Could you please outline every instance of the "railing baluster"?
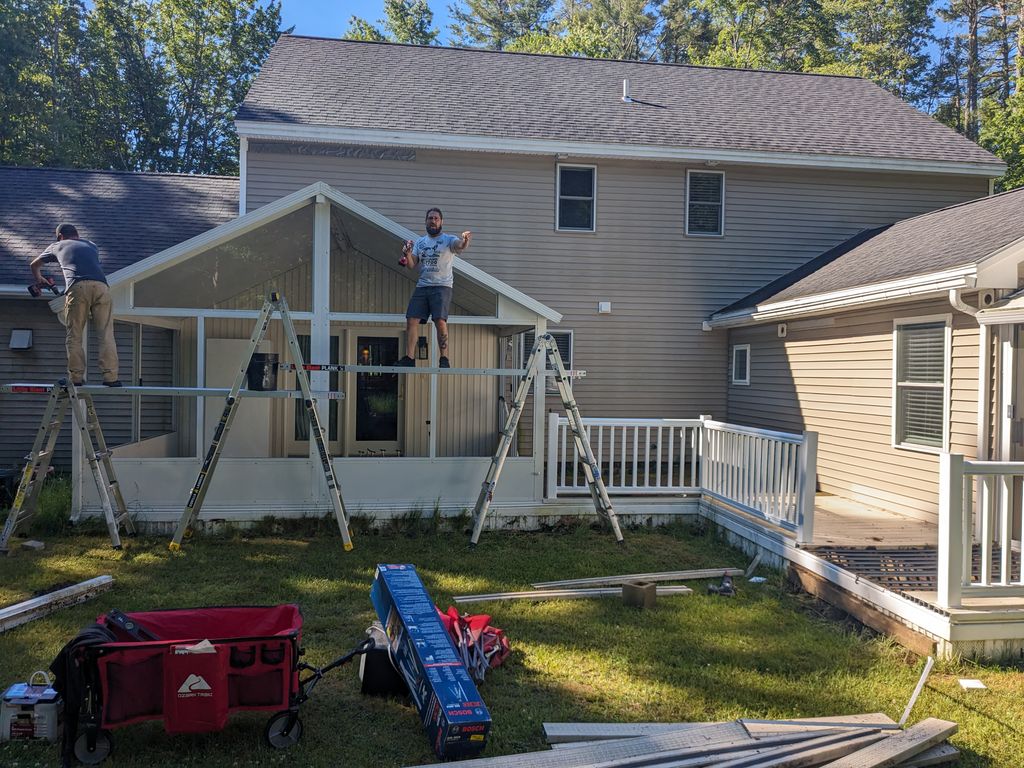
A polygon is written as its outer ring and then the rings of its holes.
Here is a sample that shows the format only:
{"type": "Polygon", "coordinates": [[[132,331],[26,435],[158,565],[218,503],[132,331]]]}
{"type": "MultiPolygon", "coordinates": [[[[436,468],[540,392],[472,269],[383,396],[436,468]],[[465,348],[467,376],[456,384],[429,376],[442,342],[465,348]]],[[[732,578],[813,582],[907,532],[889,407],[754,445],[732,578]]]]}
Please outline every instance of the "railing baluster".
{"type": "Polygon", "coordinates": [[[675,455],[674,454],[675,446],[674,427],[668,427],[668,465],[667,488],[672,489],[682,485],[681,481],[677,486],[673,484],[674,466],[675,455]]]}
{"type": "Polygon", "coordinates": [[[561,485],[566,486],[566,479],[567,467],[569,458],[567,452],[567,443],[568,425],[563,423],[560,427],[561,435],[560,434],[561,442],[562,470],[562,480],[561,485]]]}
{"type": "Polygon", "coordinates": [[[633,480],[632,485],[634,488],[638,487],[638,470],[639,448],[639,438],[640,426],[634,426],[633,431],[633,450],[632,448],[633,458],[632,468],[633,474],[633,480]]]}
{"type": "Polygon", "coordinates": [[[1010,585],[1012,581],[1011,573],[1012,565],[1012,519],[1011,508],[1013,488],[1013,476],[1003,474],[1000,478],[1001,482],[999,531],[1000,553],[1000,576],[999,583],[1003,585],[1010,585]]]}
{"type": "Polygon", "coordinates": [[[766,463],[767,471],[767,475],[766,494],[769,513],[772,516],[778,518],[780,512],[776,495],[777,485],[777,479],[776,452],[778,445],[777,441],[771,439],[767,446],[767,459],[766,463]]]}
{"type": "Polygon", "coordinates": [[[961,569],[962,577],[961,586],[966,586],[972,583],[973,548],[972,543],[972,519],[974,514],[979,514],[974,509],[972,486],[969,475],[965,475],[963,485],[961,490],[963,515],[962,520],[961,541],[963,542],[959,556],[961,560],[961,569]]]}
{"type": "Polygon", "coordinates": [[[624,489],[627,485],[626,479],[627,459],[627,440],[628,426],[623,426],[621,432],[620,461],[620,484],[624,489]]]}
{"type": "Polygon", "coordinates": [[[645,429],[645,438],[644,447],[645,451],[644,468],[644,487],[649,487],[650,483],[650,435],[651,429],[649,425],[645,429]]]}
{"type": "MultiPolygon", "coordinates": [[[[987,586],[992,583],[992,552],[994,533],[992,528],[994,504],[995,478],[991,476],[986,476],[981,479],[985,491],[977,507],[976,513],[980,518],[979,565],[979,584],[987,586]]],[[[967,493],[970,488],[970,483],[965,483],[967,493]]]]}
{"type": "Polygon", "coordinates": [[[616,427],[614,425],[609,427],[609,449],[608,472],[608,480],[606,484],[609,487],[614,486],[615,451],[615,431],[616,427]]]}
{"type": "Polygon", "coordinates": [[[655,487],[661,487],[661,469],[662,447],[662,427],[658,426],[657,431],[656,467],[655,476],[656,474],[655,487]]]}

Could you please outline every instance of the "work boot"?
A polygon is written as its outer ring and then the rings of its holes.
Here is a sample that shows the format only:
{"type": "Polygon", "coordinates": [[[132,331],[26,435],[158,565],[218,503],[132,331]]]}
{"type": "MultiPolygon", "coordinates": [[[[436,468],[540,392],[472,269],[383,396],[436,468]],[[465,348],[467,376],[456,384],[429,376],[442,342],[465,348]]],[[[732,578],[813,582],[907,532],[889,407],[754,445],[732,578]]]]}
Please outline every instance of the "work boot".
{"type": "Polygon", "coordinates": [[[123,385],[120,380],[114,380],[112,381],[104,381],[102,385],[109,387],[122,387],[123,385]]]}
{"type": "Polygon", "coordinates": [[[448,357],[444,356],[439,358],[438,368],[451,368],[450,363],[448,357]]]}
{"type": "Polygon", "coordinates": [[[416,364],[414,359],[407,355],[404,356],[395,363],[396,366],[401,367],[415,367],[416,364]]]}

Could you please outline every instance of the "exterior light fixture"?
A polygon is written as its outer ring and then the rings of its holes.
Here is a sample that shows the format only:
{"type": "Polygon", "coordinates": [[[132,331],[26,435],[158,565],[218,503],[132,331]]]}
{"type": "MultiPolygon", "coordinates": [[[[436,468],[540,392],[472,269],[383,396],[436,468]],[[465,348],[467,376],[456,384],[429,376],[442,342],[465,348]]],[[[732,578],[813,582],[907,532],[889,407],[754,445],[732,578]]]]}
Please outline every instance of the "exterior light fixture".
{"type": "Polygon", "coordinates": [[[427,338],[424,336],[420,336],[417,341],[416,354],[416,358],[419,360],[429,360],[429,348],[427,338]]]}

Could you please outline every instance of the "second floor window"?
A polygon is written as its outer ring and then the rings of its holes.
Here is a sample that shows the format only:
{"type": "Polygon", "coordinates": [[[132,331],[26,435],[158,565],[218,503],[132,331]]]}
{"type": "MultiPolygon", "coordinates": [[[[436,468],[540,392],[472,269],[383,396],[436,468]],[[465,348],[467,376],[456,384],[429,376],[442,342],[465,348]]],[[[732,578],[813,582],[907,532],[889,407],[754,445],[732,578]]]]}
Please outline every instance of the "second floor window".
{"type": "Polygon", "coordinates": [[[724,235],[724,172],[709,172],[687,171],[686,235],[719,236],[724,235]]]}
{"type": "Polygon", "coordinates": [[[556,231],[576,231],[591,232],[595,231],[596,192],[596,166],[561,165],[557,165],[557,192],[556,231]]]}

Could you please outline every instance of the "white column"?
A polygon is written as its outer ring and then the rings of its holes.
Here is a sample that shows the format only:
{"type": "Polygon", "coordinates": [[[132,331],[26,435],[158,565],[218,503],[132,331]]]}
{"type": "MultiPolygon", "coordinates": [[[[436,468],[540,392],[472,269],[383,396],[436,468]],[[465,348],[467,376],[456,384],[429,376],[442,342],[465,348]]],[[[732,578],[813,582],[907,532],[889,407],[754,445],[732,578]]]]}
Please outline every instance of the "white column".
{"type": "Polygon", "coordinates": [[[247,192],[246,188],[247,182],[247,161],[248,139],[242,136],[239,141],[239,216],[246,214],[247,198],[247,192]]]}
{"type": "Polygon", "coordinates": [[[979,346],[977,395],[978,405],[978,426],[976,456],[977,460],[988,460],[988,447],[989,391],[990,345],[988,325],[980,324],[978,330],[978,342],[979,346]]]}
{"type": "MultiPolygon", "coordinates": [[[[205,317],[201,315],[196,317],[196,386],[202,388],[206,386],[205,357],[206,334],[205,325],[205,317]]],[[[202,461],[206,453],[205,438],[205,397],[197,397],[195,418],[196,424],[195,455],[198,460],[202,461]]]]}
{"type": "MultiPolygon", "coordinates": [[[[534,473],[535,479],[534,498],[539,501],[543,499],[544,490],[545,446],[545,414],[546,410],[545,395],[547,377],[540,375],[546,367],[546,355],[542,355],[538,363],[538,374],[534,381],[533,451],[534,473]]],[[[546,319],[538,318],[535,327],[535,340],[547,332],[546,319]]]]}
{"type": "MultiPolygon", "coordinates": [[[[438,396],[438,374],[429,374],[428,403],[428,455],[431,460],[437,457],[438,396]]],[[[433,340],[430,346],[429,363],[430,367],[436,367],[439,362],[439,342],[435,323],[431,321],[428,327],[427,334],[428,340],[432,336],[433,340]]]]}
{"type": "MultiPolygon", "coordinates": [[[[324,195],[317,195],[315,207],[313,249],[312,319],[310,325],[311,347],[309,363],[330,363],[330,203],[324,195]]],[[[311,372],[310,379],[311,388],[315,391],[326,391],[329,387],[329,372],[311,372]]],[[[321,398],[317,404],[317,413],[326,433],[324,438],[329,440],[329,401],[321,398]]],[[[311,437],[309,441],[310,458],[319,466],[315,441],[311,437]]]]}
{"type": "Polygon", "coordinates": [[[963,569],[964,533],[963,474],[964,460],[962,455],[943,453],[940,457],[940,496],[938,528],[938,550],[937,601],[939,606],[946,609],[960,606],[964,573],[963,569]]]}
{"type": "Polygon", "coordinates": [[[799,471],[801,482],[799,505],[797,538],[799,544],[811,544],[813,539],[815,498],[816,494],[816,464],[818,435],[816,431],[804,432],[804,441],[800,451],[800,466],[799,471]]]}
{"type": "Polygon", "coordinates": [[[546,499],[553,499],[557,498],[558,476],[558,442],[559,432],[558,427],[559,415],[551,412],[548,416],[547,481],[546,499]]]}

